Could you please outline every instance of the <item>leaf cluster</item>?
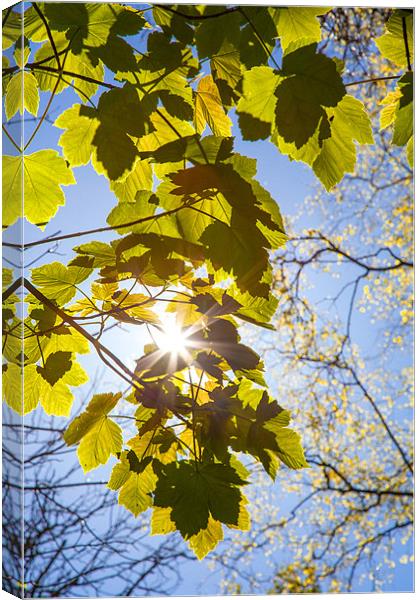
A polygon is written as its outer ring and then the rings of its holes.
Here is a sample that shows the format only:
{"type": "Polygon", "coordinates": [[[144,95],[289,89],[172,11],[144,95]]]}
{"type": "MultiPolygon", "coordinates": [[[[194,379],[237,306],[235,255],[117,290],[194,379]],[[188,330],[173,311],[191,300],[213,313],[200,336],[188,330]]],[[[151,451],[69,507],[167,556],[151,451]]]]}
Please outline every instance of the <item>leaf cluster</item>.
{"type": "MultiPolygon", "coordinates": [[[[115,237],[109,242],[93,239],[77,245],[68,266],[55,261],[32,269],[31,280],[23,280],[27,317],[19,318],[17,289],[10,271],[5,270],[4,321],[4,393],[6,402],[21,415],[32,411],[40,404],[49,415],[70,416],[73,399],[71,387],[83,385],[89,378],[77,361],[77,355],[93,351],[130,388],[126,394],[97,394],[65,431],[66,444],[77,445],[80,464],[86,472],[116,458],[109,484],[122,504],[136,516],[152,507],[151,530],[158,535],[178,530],[200,559],[223,538],[223,527],[246,530],[250,526],[243,489],[250,476],[238,457],[251,455],[273,479],[282,464],[294,470],[307,466],[298,434],[289,428],[290,414],[269,396],[260,355],[241,341],[238,327],[244,321],[269,330],[279,300],[274,296],[271,255],[285,244],[287,237],[278,204],[256,179],[256,161],[237,152],[233,132],[250,141],[270,139],[284,155],[307,164],[329,191],[356,165],[356,144],[374,144],[370,120],[362,102],[347,92],[341,63],[322,51],[319,18],[328,8],[270,7],[160,6],[138,9],[119,4],[33,3],[22,13],[9,9],[4,16],[3,69],[5,114],[8,121],[27,111],[39,120],[23,148],[4,127],[17,155],[3,156],[4,224],[7,228],[23,217],[43,230],[66,201],[64,187],[76,184],[74,169],[88,164],[107,181],[116,201],[103,228],[63,236],[73,238],[110,230],[115,237]],[[175,315],[184,349],[173,353],[148,343],[132,371],[101,341],[109,323],[141,327],[149,332],[163,330],[160,302],[175,315]],[[53,100],[64,90],[73,90],[76,102],[58,115],[53,126],[61,131],[57,147],[26,152],[45,120],[53,100]],[[131,420],[138,433],[127,440],[119,419],[131,420]],[[42,94],[50,97],[39,115],[42,94]],[[19,393],[19,381],[24,373],[23,399],[19,393]],[[234,112],[238,118],[238,129],[231,124],[234,112]],[[95,336],[88,328],[100,324],[95,336]]],[[[412,12],[396,10],[387,24],[387,33],[377,41],[380,51],[397,65],[408,69],[399,79],[396,91],[385,98],[381,125],[394,127],[393,143],[412,151],[412,12]]]]}

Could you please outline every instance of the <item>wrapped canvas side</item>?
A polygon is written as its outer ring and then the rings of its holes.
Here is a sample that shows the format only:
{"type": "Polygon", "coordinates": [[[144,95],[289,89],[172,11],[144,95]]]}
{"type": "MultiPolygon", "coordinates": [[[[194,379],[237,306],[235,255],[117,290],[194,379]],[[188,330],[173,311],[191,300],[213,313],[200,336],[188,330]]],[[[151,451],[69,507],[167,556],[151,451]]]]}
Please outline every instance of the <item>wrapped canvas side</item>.
{"type": "MultiPolygon", "coordinates": [[[[16,596],[25,597],[24,557],[24,446],[23,365],[24,356],[22,322],[24,318],[23,293],[21,282],[23,275],[23,232],[22,219],[18,218],[22,211],[23,202],[22,153],[24,135],[23,118],[24,91],[23,86],[23,71],[20,69],[3,77],[3,94],[9,89],[13,89],[18,110],[12,117],[15,108],[9,102],[3,105],[3,128],[2,219],[3,231],[2,278],[3,300],[3,393],[2,426],[3,522],[2,589],[16,596]]],[[[23,29],[24,3],[2,10],[3,68],[8,68],[9,57],[20,54],[25,39],[18,33],[23,29]]]]}

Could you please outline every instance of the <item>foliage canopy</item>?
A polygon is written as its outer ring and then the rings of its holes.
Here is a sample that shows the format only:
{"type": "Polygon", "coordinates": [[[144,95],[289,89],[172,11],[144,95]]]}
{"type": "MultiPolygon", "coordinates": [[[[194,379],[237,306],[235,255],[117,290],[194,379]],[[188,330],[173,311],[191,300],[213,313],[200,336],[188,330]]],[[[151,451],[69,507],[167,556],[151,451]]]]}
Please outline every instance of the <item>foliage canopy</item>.
{"type": "MultiPolygon", "coordinates": [[[[89,164],[106,179],[117,200],[103,228],[61,236],[67,238],[112,231],[116,237],[109,243],[94,239],[74,247],[75,255],[67,266],[55,261],[32,269],[30,279],[23,279],[27,317],[19,319],[17,288],[10,271],[4,273],[4,390],[6,403],[22,415],[31,412],[40,404],[48,415],[70,416],[73,398],[72,389],[88,380],[76,356],[92,351],[130,387],[123,392],[96,394],[64,432],[67,445],[76,445],[81,467],[87,472],[117,457],[107,486],[118,492],[118,501],[136,516],[151,507],[151,533],[167,534],[177,529],[200,559],[223,539],[223,527],[246,530],[250,527],[244,490],[249,474],[239,457],[250,454],[274,480],[281,464],[295,470],[307,467],[299,435],[289,427],[290,413],[268,394],[261,357],[241,341],[238,327],[242,321],[267,329],[279,303],[273,292],[271,253],[285,245],[287,238],[278,204],[256,179],[256,161],[235,152],[232,117],[236,113],[243,140],[270,140],[283,155],[308,164],[327,191],[355,168],[357,144],[374,144],[368,112],[344,79],[344,65],[318,48],[320,33],[319,17],[329,8],[159,5],[138,9],[118,4],[32,4],[23,14],[7,8],[3,20],[5,111],[7,121],[26,111],[40,119],[23,148],[5,129],[18,154],[3,157],[4,225],[10,227],[21,217],[43,229],[66,201],[65,187],[76,184],[74,168],[89,164]],[[131,370],[100,340],[109,321],[161,331],[160,302],[175,315],[184,347],[177,353],[149,343],[131,370]],[[61,132],[57,148],[27,152],[55,97],[69,87],[77,101],[58,116],[54,124],[61,132]],[[118,419],[132,419],[138,431],[127,439],[118,419]],[[24,373],[23,402],[19,396],[19,375],[24,373]],[[43,93],[50,99],[39,114],[43,93]],[[90,328],[99,321],[100,333],[93,335],[90,328]]],[[[393,144],[405,147],[412,162],[412,11],[394,11],[376,45],[383,55],[405,71],[398,79],[395,90],[383,99],[382,127],[393,127],[393,144]]]]}

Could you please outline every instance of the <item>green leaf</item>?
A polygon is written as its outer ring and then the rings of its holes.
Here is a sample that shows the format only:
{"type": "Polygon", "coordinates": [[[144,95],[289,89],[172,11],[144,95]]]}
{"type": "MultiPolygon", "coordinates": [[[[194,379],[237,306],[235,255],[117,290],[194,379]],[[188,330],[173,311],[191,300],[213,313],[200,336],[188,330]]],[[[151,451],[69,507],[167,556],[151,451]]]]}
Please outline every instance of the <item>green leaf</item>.
{"type": "Polygon", "coordinates": [[[45,380],[52,386],[59,380],[71,369],[72,365],[71,356],[71,352],[58,351],[50,354],[47,358],[43,367],[37,367],[38,371],[45,380]]]}
{"type": "Polygon", "coordinates": [[[26,71],[18,71],[9,81],[6,88],[5,111],[7,120],[10,120],[19,110],[19,114],[23,114],[25,110],[37,117],[40,98],[38,88],[37,81],[33,74],[26,71]]]}
{"type": "Polygon", "coordinates": [[[229,95],[229,99],[235,100],[235,92],[242,77],[242,66],[239,53],[235,46],[228,42],[223,44],[218,53],[212,55],[210,63],[213,76],[224,104],[229,104],[228,100],[225,96],[229,95]]]}
{"type": "Polygon", "coordinates": [[[216,136],[231,136],[231,122],[224,110],[218,89],[211,75],[207,75],[200,80],[195,93],[195,100],[194,123],[198,133],[202,134],[207,124],[216,136]]]}
{"type": "Polygon", "coordinates": [[[411,10],[394,10],[386,25],[386,33],[375,40],[377,46],[383,56],[400,67],[408,67],[406,48],[403,31],[403,18],[405,21],[407,35],[407,39],[410,61],[413,62],[414,55],[413,52],[413,14],[411,10]]]}
{"type": "Polygon", "coordinates": [[[107,485],[108,489],[116,490],[120,489],[128,480],[131,474],[130,469],[130,464],[126,456],[127,452],[123,452],[120,456],[120,460],[113,467],[109,481],[107,485]]]}
{"type": "Polygon", "coordinates": [[[76,184],[72,171],[61,156],[55,150],[42,150],[23,156],[3,156],[3,193],[8,199],[3,213],[4,225],[10,226],[21,216],[22,198],[22,169],[23,171],[23,183],[25,192],[24,205],[24,215],[28,221],[43,229],[57,211],[58,207],[65,204],[65,196],[60,186],[76,184]]]}
{"type": "Polygon", "coordinates": [[[3,374],[4,387],[3,392],[7,404],[19,414],[26,414],[34,410],[40,402],[45,412],[50,415],[63,416],[69,416],[73,400],[73,395],[68,386],[80,386],[88,380],[87,375],[79,365],[73,362],[70,369],[63,373],[61,380],[51,385],[41,374],[38,367],[34,364],[27,365],[24,369],[13,363],[9,363],[6,370],[3,374]],[[23,396],[22,393],[22,375],[23,377],[23,396]]]}
{"type": "Polygon", "coordinates": [[[152,151],[156,150],[165,144],[186,136],[193,135],[195,131],[191,124],[187,122],[171,116],[166,109],[159,109],[159,113],[152,113],[150,119],[154,130],[150,133],[140,138],[137,144],[139,151],[152,151]]]}
{"type": "Polygon", "coordinates": [[[407,150],[406,148],[407,155],[407,159],[410,167],[413,168],[414,164],[414,139],[415,138],[411,137],[407,144],[407,150]]]}
{"type": "Polygon", "coordinates": [[[23,69],[27,62],[31,52],[31,51],[27,37],[21,36],[16,42],[13,56],[17,65],[18,65],[20,69],[23,69]]]}
{"type": "Polygon", "coordinates": [[[275,115],[276,100],[275,91],[281,78],[272,68],[265,66],[257,66],[244,73],[243,82],[243,93],[237,105],[237,111],[239,115],[239,123],[244,139],[251,140],[264,139],[270,134],[275,115]]]}
{"type": "Polygon", "coordinates": [[[156,212],[156,196],[151,192],[142,190],[137,192],[135,202],[122,202],[113,208],[107,219],[108,224],[112,226],[118,233],[125,233],[129,231],[141,233],[148,229],[152,226],[153,220],[146,221],[147,225],[140,223],[136,226],[136,221],[150,217],[156,212]],[[119,230],[119,225],[132,223],[131,228],[124,227],[119,230]]]}
{"type": "MultiPolygon", "coordinates": [[[[207,58],[211,58],[223,54],[230,47],[228,46],[237,48],[240,40],[240,26],[244,21],[243,17],[237,12],[233,12],[223,16],[223,26],[221,26],[221,21],[217,18],[212,18],[204,19],[197,27],[195,33],[195,40],[198,53],[200,59],[207,58]]],[[[205,9],[205,14],[209,15],[218,8],[207,5],[205,9]]]]}
{"type": "MultiPolygon", "coordinates": [[[[153,6],[153,17],[155,22],[169,35],[174,35],[179,40],[185,43],[191,43],[193,38],[193,29],[186,19],[181,17],[166,10],[164,6],[153,6]]],[[[186,5],[183,8],[186,12],[195,10],[195,7],[186,5]]]]}
{"type": "Polygon", "coordinates": [[[69,417],[74,398],[73,395],[67,385],[63,381],[59,381],[52,387],[46,384],[40,387],[40,395],[39,399],[43,409],[49,415],[62,416],[69,417]]]}
{"type": "Polygon", "coordinates": [[[73,248],[79,255],[70,262],[68,266],[77,266],[84,267],[101,268],[101,267],[115,264],[116,257],[115,256],[115,252],[112,246],[103,242],[93,241],[73,248]]]}
{"type": "Polygon", "coordinates": [[[242,306],[237,310],[236,315],[257,325],[263,326],[268,324],[274,315],[278,305],[279,301],[273,294],[270,294],[268,298],[255,297],[247,292],[241,292],[234,285],[227,289],[228,291],[242,306]]]}
{"type": "Polygon", "coordinates": [[[135,202],[137,192],[141,190],[152,190],[153,180],[152,168],[147,160],[137,160],[132,171],[127,176],[125,179],[113,182],[110,183],[110,188],[115,194],[120,202],[135,202]]]}
{"type": "Polygon", "coordinates": [[[249,6],[241,8],[245,21],[245,26],[241,28],[239,44],[241,60],[247,68],[267,63],[267,55],[273,51],[275,40],[277,33],[270,9],[265,6],[249,6]]]}
{"type": "Polygon", "coordinates": [[[80,464],[85,472],[89,471],[108,461],[111,454],[115,454],[121,451],[123,441],[121,427],[104,415],[80,442],[77,452],[80,464]]]}
{"type": "Polygon", "coordinates": [[[121,428],[106,415],[115,407],[121,397],[121,394],[100,394],[93,396],[85,411],[71,423],[64,434],[64,438],[68,446],[79,442],[78,453],[79,460],[82,467],[85,472],[93,469],[100,465],[107,462],[111,454],[115,454],[121,451],[123,441],[121,428]]]}
{"type": "Polygon", "coordinates": [[[324,108],[336,106],[345,94],[345,88],[337,71],[335,61],[320,53],[316,53],[316,44],[312,44],[293,51],[284,57],[282,72],[287,78],[282,80],[275,93],[277,97],[276,114],[276,124],[278,132],[286,142],[293,142],[298,149],[303,146],[315,132],[322,117],[326,114],[324,108]]]}
{"type": "Polygon", "coordinates": [[[340,102],[337,107],[329,112],[330,118],[331,135],[322,141],[322,148],[312,166],[315,173],[328,191],[340,181],[346,172],[353,172],[356,164],[356,148],[353,140],[363,144],[372,144],[373,140],[369,118],[362,103],[352,96],[346,95],[340,102]]]}
{"type": "Polygon", "coordinates": [[[394,131],[392,143],[398,146],[403,146],[408,143],[408,142],[413,135],[413,119],[414,115],[413,106],[413,97],[414,93],[413,76],[413,72],[407,72],[403,77],[399,79],[398,84],[401,94],[396,108],[394,126],[394,131]]]}
{"type": "Polygon", "coordinates": [[[301,41],[303,38],[306,43],[321,41],[321,31],[320,22],[317,17],[323,15],[331,9],[327,7],[301,7],[289,7],[271,8],[271,14],[274,22],[280,39],[283,51],[285,51],[292,43],[301,41]]]}
{"type": "Polygon", "coordinates": [[[68,327],[63,326],[50,334],[49,339],[45,347],[46,351],[49,353],[60,351],[67,351],[76,352],[79,354],[89,354],[89,344],[86,338],[80,332],[68,327]]]}
{"type": "Polygon", "coordinates": [[[297,469],[309,467],[304,456],[299,434],[288,428],[283,428],[278,430],[274,422],[269,422],[264,426],[267,429],[276,433],[276,441],[278,448],[276,451],[281,461],[287,466],[292,469],[297,469]]]}
{"type": "Polygon", "coordinates": [[[95,47],[90,49],[89,54],[95,63],[100,59],[106,67],[115,72],[120,71],[136,71],[137,63],[132,47],[124,40],[115,36],[110,36],[106,44],[95,47]]]}
{"type": "Polygon", "coordinates": [[[213,223],[206,228],[200,239],[206,247],[208,256],[214,268],[218,269],[222,268],[225,272],[234,276],[238,287],[244,292],[249,291],[252,295],[263,296],[268,295],[268,286],[261,280],[268,266],[268,253],[266,249],[267,241],[257,227],[239,215],[235,214],[230,226],[217,222],[213,223]]]}
{"type": "Polygon", "coordinates": [[[241,494],[238,487],[246,482],[239,478],[235,470],[228,466],[220,464],[211,464],[200,466],[196,468],[194,463],[185,461],[178,463],[174,462],[163,466],[159,472],[154,497],[154,505],[160,507],[171,507],[171,519],[184,538],[188,539],[207,527],[210,515],[215,519],[224,523],[236,525],[238,523],[241,494]]]}
{"type": "MultiPolygon", "coordinates": [[[[249,218],[252,222],[256,219],[266,226],[275,231],[282,231],[282,226],[279,222],[279,213],[271,214],[274,203],[270,204],[264,197],[264,207],[259,197],[254,192],[252,182],[243,178],[234,168],[235,159],[232,164],[200,165],[170,175],[170,179],[179,186],[171,191],[173,195],[186,195],[195,194],[202,196],[214,197],[220,192],[235,212],[244,217],[249,218]]],[[[226,223],[226,218],[221,220],[226,223]]]]}
{"type": "Polygon", "coordinates": [[[130,469],[130,464],[126,456],[126,452],[121,453],[119,462],[116,463],[113,468],[111,474],[107,487],[113,490],[117,490],[121,488],[129,479],[131,474],[130,469]]]}
{"type": "Polygon", "coordinates": [[[290,420],[290,413],[283,409],[274,401],[269,398],[267,393],[264,391],[256,408],[256,420],[250,427],[247,435],[246,446],[251,453],[259,458],[268,474],[274,479],[278,468],[278,458],[290,468],[297,469],[308,467],[304,455],[300,441],[300,436],[292,430],[287,428],[290,420]]]}
{"type": "MultiPolygon", "coordinates": [[[[18,12],[11,10],[7,19],[3,27],[2,34],[2,47],[4,51],[9,48],[14,44],[15,44],[22,34],[23,23],[22,16],[22,11],[20,6],[18,12]]],[[[3,9],[2,14],[5,15],[4,11],[8,9],[3,9]]]]}
{"type": "Polygon", "coordinates": [[[83,4],[70,2],[62,6],[46,3],[44,7],[45,14],[52,30],[65,32],[67,40],[72,42],[72,48],[76,53],[80,53],[83,47],[99,47],[105,45],[110,37],[117,35],[132,35],[141,29],[145,20],[127,7],[116,4],[83,4]]]}
{"type": "Polygon", "coordinates": [[[105,394],[97,394],[93,396],[86,409],[80,416],[75,418],[69,426],[64,434],[64,438],[68,446],[78,443],[95,425],[95,424],[108,414],[116,405],[121,397],[120,393],[114,394],[109,393],[105,394]]]}
{"type": "Polygon", "coordinates": [[[138,155],[138,151],[132,137],[140,137],[147,133],[152,126],[149,127],[148,113],[149,109],[147,97],[144,101],[140,101],[137,91],[129,84],[121,88],[116,88],[102,94],[99,101],[97,110],[81,105],[75,105],[61,114],[55,122],[55,126],[66,130],[60,138],[59,144],[63,149],[64,155],[72,166],[87,164],[91,160],[95,170],[100,174],[104,174],[110,181],[124,180],[132,171],[138,155]],[[143,115],[142,119],[137,118],[139,114],[143,115]]]}
{"type": "Polygon", "coordinates": [[[63,149],[64,155],[71,166],[80,166],[88,163],[92,153],[92,145],[96,130],[99,124],[99,120],[95,116],[94,111],[89,111],[81,105],[77,104],[61,113],[54,123],[55,126],[67,130],[59,139],[59,144],[63,149]]]}
{"type": "MultiPolygon", "coordinates": [[[[66,74],[61,80],[56,87],[58,74],[45,70],[35,70],[34,74],[38,82],[40,89],[44,91],[51,91],[56,88],[56,94],[67,88],[72,82],[74,91],[80,98],[82,102],[85,102],[95,94],[98,89],[98,84],[92,80],[103,81],[104,77],[104,69],[102,64],[99,60],[93,64],[86,49],[76,54],[69,50],[66,55],[65,66],[66,71],[75,74],[74,76],[66,74]]],[[[49,68],[56,69],[57,65],[53,50],[50,41],[48,40],[36,51],[35,58],[36,62],[43,61],[41,66],[49,68]]],[[[64,33],[54,33],[54,39],[55,45],[58,52],[66,51],[68,47],[69,43],[64,33]]]]}
{"type": "Polygon", "coordinates": [[[58,262],[54,262],[32,269],[32,281],[37,288],[46,296],[50,299],[59,301],[61,305],[64,304],[73,298],[76,293],[76,286],[87,278],[91,274],[91,269],[80,267],[67,267],[58,262]]]}

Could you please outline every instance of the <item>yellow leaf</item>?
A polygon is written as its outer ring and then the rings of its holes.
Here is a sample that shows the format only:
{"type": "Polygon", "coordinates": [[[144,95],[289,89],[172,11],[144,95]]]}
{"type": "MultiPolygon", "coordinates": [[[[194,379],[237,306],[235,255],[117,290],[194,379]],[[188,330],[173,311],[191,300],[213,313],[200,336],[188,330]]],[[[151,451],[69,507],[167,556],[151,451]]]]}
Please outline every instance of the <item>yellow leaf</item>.
{"type": "Polygon", "coordinates": [[[156,484],[157,478],[153,471],[151,464],[141,473],[132,472],[129,478],[124,484],[121,489],[118,500],[120,504],[124,506],[136,516],[147,509],[152,506],[152,499],[150,492],[154,490],[156,484]]]}
{"type": "Polygon", "coordinates": [[[65,432],[64,437],[67,445],[72,445],[80,442],[78,450],[78,457],[84,471],[88,471],[102,464],[106,463],[112,453],[120,452],[122,447],[122,435],[121,428],[107,417],[107,415],[117,403],[121,397],[121,393],[115,394],[110,393],[94,395],[88,405],[86,411],[74,419],[65,432]]]}
{"type": "Polygon", "coordinates": [[[10,120],[19,110],[20,115],[26,110],[30,113],[36,116],[38,112],[39,102],[40,98],[36,79],[33,74],[26,71],[20,71],[11,78],[7,85],[5,101],[6,120],[10,120]]]}
{"type": "Polygon", "coordinates": [[[47,382],[42,381],[42,377],[40,375],[39,388],[39,396],[40,402],[45,412],[50,415],[61,416],[69,416],[74,397],[68,386],[65,384],[63,380],[58,381],[54,386],[50,386],[47,382]]]}
{"type": "Polygon", "coordinates": [[[111,455],[121,451],[123,441],[121,427],[106,416],[104,416],[97,420],[94,426],[86,436],[84,436],[79,445],[77,452],[81,466],[85,472],[92,470],[101,464],[105,464],[111,455]]]}
{"type": "Polygon", "coordinates": [[[118,283],[109,283],[101,284],[94,281],[91,285],[92,294],[95,299],[104,301],[106,300],[110,300],[115,292],[118,290],[118,283]]]}
{"type": "Polygon", "coordinates": [[[109,481],[107,487],[113,490],[117,490],[121,488],[126,482],[130,476],[130,466],[125,453],[122,453],[120,459],[120,461],[113,467],[109,481]]]}
{"type": "Polygon", "coordinates": [[[218,89],[211,75],[207,75],[201,79],[198,85],[195,97],[194,124],[198,133],[202,134],[205,128],[207,123],[214,134],[218,136],[230,136],[232,123],[224,110],[218,89]]]}
{"type": "Polygon", "coordinates": [[[22,394],[23,382],[22,378],[23,374],[21,367],[13,363],[9,363],[6,370],[3,372],[2,379],[3,397],[8,406],[19,414],[25,414],[31,411],[36,405],[31,407],[31,403],[27,405],[25,395],[22,399],[22,394]]]}
{"type": "Polygon", "coordinates": [[[214,549],[223,538],[223,531],[222,524],[214,519],[211,515],[209,515],[208,524],[206,529],[203,529],[189,539],[189,545],[198,558],[200,560],[205,557],[208,553],[214,549]]]}
{"type": "Polygon", "coordinates": [[[170,517],[172,509],[171,507],[154,507],[153,510],[151,520],[151,535],[165,535],[170,533],[176,531],[176,525],[171,521],[170,517]]]}

